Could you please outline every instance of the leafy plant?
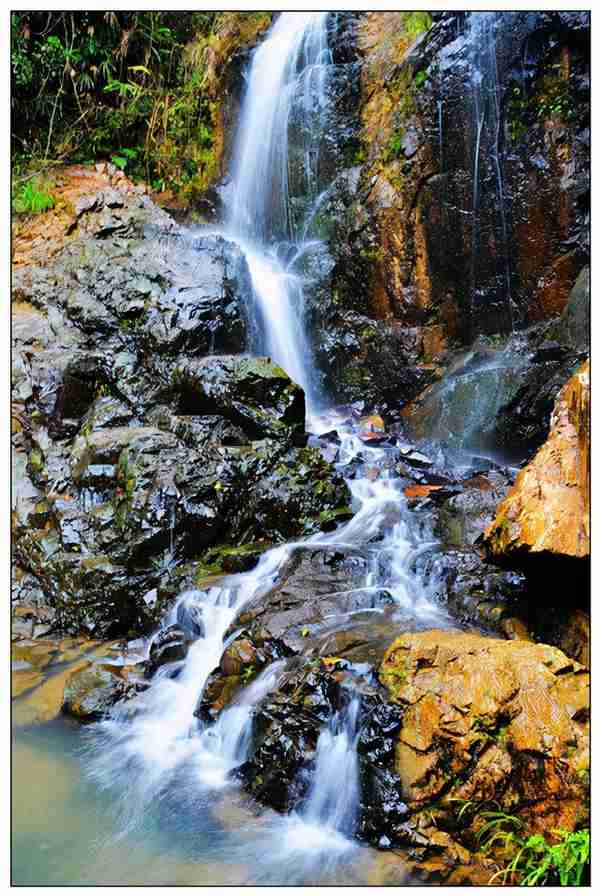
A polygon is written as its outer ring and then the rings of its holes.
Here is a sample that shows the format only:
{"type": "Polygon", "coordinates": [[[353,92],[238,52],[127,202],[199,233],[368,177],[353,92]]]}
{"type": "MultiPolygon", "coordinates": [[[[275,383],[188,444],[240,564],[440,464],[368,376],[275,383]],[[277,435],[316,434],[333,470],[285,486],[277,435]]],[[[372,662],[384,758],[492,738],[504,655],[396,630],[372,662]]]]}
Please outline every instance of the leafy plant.
{"type": "Polygon", "coordinates": [[[132,148],[124,148],[119,150],[117,154],[111,156],[111,161],[122,170],[125,171],[129,165],[136,162],[140,153],[138,149],[132,148]]]}
{"type": "Polygon", "coordinates": [[[518,842],[515,832],[523,828],[523,824],[517,817],[504,812],[499,810],[480,812],[479,818],[486,820],[475,836],[484,852],[489,852],[493,846],[500,843],[505,851],[518,842]]]}
{"type": "Polygon", "coordinates": [[[589,863],[590,855],[590,835],[589,828],[574,832],[559,830],[552,832],[561,839],[556,843],[549,843],[543,835],[535,834],[520,842],[516,852],[508,866],[495,874],[490,880],[490,884],[497,878],[502,878],[503,884],[509,879],[518,880],[521,886],[539,886],[556,883],[562,886],[580,886],[589,863]]]}
{"type": "Polygon", "coordinates": [[[47,185],[34,179],[31,179],[17,189],[16,193],[13,198],[13,207],[16,212],[27,214],[38,214],[53,208],[55,204],[54,198],[47,185]]]}
{"type": "Polygon", "coordinates": [[[12,145],[14,167],[27,174],[34,162],[37,168],[65,160],[87,162],[106,157],[132,177],[179,189],[197,181],[200,190],[214,169],[214,108],[202,92],[206,71],[206,48],[223,13],[190,13],[146,11],[122,12],[14,12],[11,17],[12,145]],[[138,155],[129,155],[122,147],[133,147],[138,155]],[[198,52],[188,53],[190,46],[198,52]]]}
{"type": "Polygon", "coordinates": [[[258,670],[255,665],[251,664],[245,667],[241,675],[242,682],[246,685],[256,676],[258,670]]]}
{"type": "Polygon", "coordinates": [[[416,37],[430,29],[433,23],[432,16],[427,12],[421,11],[408,12],[403,14],[404,27],[410,35],[416,37]]]}
{"type": "Polygon", "coordinates": [[[393,158],[397,158],[402,155],[403,148],[404,134],[400,131],[396,131],[389,140],[386,156],[388,159],[393,158]]]}

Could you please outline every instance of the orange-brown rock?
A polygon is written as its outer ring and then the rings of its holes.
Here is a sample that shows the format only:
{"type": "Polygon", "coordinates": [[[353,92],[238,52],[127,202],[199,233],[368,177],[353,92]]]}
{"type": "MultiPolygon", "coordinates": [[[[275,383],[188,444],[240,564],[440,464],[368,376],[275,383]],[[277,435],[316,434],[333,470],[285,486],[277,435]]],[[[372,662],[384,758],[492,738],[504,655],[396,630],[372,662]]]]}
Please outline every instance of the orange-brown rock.
{"type": "Polygon", "coordinates": [[[547,440],[530,463],[517,476],[514,486],[498,507],[496,517],[485,533],[485,546],[493,558],[506,559],[516,556],[541,554],[575,558],[587,557],[590,551],[589,514],[589,463],[590,385],[588,360],[573,376],[558,394],[551,420],[550,432],[547,440]]]}
{"type": "Polygon", "coordinates": [[[413,819],[431,825],[431,813],[443,829],[447,825],[470,846],[475,845],[472,836],[478,820],[466,812],[459,816],[460,806],[496,804],[496,808],[518,815],[527,831],[549,832],[559,827],[571,830],[585,819],[587,793],[589,717],[589,675],[585,667],[568,657],[557,648],[522,640],[507,641],[464,632],[435,630],[400,636],[386,652],[379,675],[392,700],[405,708],[397,743],[395,768],[402,781],[403,798],[413,813],[413,819]]]}
{"type": "Polygon", "coordinates": [[[407,498],[414,498],[427,497],[432,492],[438,491],[444,487],[440,485],[411,485],[404,488],[404,493],[407,498]]]}
{"type": "Polygon", "coordinates": [[[581,609],[575,609],[570,614],[565,624],[561,628],[558,645],[565,654],[586,666],[590,663],[590,615],[581,609]]]}
{"type": "Polygon", "coordinates": [[[14,269],[25,265],[45,265],[64,248],[65,243],[77,236],[77,216],[75,208],[78,202],[97,192],[117,187],[123,193],[145,193],[147,188],[143,185],[135,185],[112,163],[99,163],[93,168],[77,165],[56,169],[53,176],[52,193],[56,202],[52,209],[34,216],[23,216],[13,221],[12,232],[11,258],[14,269]]]}

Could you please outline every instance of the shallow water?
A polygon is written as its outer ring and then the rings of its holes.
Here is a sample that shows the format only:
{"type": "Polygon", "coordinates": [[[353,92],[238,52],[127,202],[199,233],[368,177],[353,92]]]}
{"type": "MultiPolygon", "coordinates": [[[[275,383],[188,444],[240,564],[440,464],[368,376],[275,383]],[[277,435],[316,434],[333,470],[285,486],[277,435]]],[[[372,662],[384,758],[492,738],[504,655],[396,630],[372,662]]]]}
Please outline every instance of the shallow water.
{"type": "Polygon", "coordinates": [[[19,885],[80,884],[106,885],[301,884],[367,884],[378,880],[379,853],[356,845],[335,832],[329,833],[296,817],[286,818],[251,805],[234,786],[225,793],[195,792],[192,799],[183,788],[161,796],[144,814],[143,820],[123,834],[112,795],[102,791],[86,778],[80,755],[84,732],[78,725],[61,717],[49,723],[13,730],[12,882],[19,885]]]}

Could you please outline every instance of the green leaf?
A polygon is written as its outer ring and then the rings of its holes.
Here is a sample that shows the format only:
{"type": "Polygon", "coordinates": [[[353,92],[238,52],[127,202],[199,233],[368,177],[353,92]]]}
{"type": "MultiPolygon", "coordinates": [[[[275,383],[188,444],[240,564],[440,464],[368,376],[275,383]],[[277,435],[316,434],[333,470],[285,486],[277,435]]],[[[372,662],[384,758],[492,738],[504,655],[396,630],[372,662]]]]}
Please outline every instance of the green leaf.
{"type": "Polygon", "coordinates": [[[128,163],[128,159],[122,156],[115,155],[111,156],[111,161],[118,167],[122,170],[126,170],[125,169],[128,163]]]}

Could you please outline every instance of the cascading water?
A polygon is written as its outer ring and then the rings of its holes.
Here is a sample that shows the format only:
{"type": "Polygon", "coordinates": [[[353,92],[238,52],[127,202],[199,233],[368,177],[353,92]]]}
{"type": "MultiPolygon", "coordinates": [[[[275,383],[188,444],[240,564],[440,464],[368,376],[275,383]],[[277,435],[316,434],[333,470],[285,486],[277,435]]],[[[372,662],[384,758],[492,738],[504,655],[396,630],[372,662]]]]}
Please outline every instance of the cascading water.
{"type": "Polygon", "coordinates": [[[285,667],[285,661],[277,661],[270,664],[248,687],[244,689],[239,697],[222,712],[216,724],[205,729],[200,738],[199,748],[204,751],[201,764],[201,775],[203,783],[210,785],[226,783],[228,773],[243,763],[246,758],[252,733],[252,720],[254,708],[277,686],[285,667]]]}
{"type": "Polygon", "coordinates": [[[359,793],[358,759],[356,749],[357,725],[360,702],[358,697],[352,697],[347,707],[333,715],[328,724],[321,733],[317,744],[314,776],[303,812],[302,817],[306,824],[318,825],[350,835],[354,832],[359,793]],[[339,781],[344,782],[341,788],[339,781]]]}
{"type": "MultiPolygon", "coordinates": [[[[317,418],[312,359],[302,322],[302,281],[292,266],[310,242],[312,211],[324,196],[319,177],[320,147],[327,107],[326,90],[330,57],[327,45],[327,13],[282,13],[253,57],[234,158],[233,195],[225,234],[244,249],[252,277],[260,342],[253,350],[270,353],[305,390],[313,430],[324,432],[338,424],[340,469],[354,460],[382,467],[376,480],[359,470],[349,482],[356,516],[334,531],[267,551],[253,571],[229,577],[208,590],[182,593],[160,629],[179,624],[193,641],[185,660],[159,667],[147,691],[113,709],[108,719],[91,728],[94,748],[93,776],[103,787],[116,786],[121,794],[127,826],[134,827],[153,802],[175,790],[211,792],[231,782],[230,772],[245,760],[251,742],[253,710],[277,685],[285,669],[277,662],[266,669],[211,726],[202,725],[194,713],[208,679],[228,644],[227,634],[243,607],[258,600],[273,588],[294,551],[367,546],[369,564],[363,591],[386,589],[399,613],[442,626],[446,620],[417,571],[417,558],[436,544],[408,510],[400,479],[385,471],[386,450],[365,446],[351,426],[329,414],[317,418]],[[291,149],[303,161],[290,188],[291,149]],[[304,213],[297,218],[297,190],[302,190],[304,213]],[[287,268],[277,255],[284,245],[290,262],[287,268]]],[[[321,831],[313,843],[329,849],[332,831],[347,848],[360,802],[356,748],[359,700],[351,697],[345,709],[333,715],[319,737],[313,779],[303,811],[292,820],[306,830],[321,831]],[[345,787],[336,785],[341,773],[345,787]]],[[[148,657],[153,638],[145,645],[148,657]]]]}
{"type": "Polygon", "coordinates": [[[316,402],[310,346],[304,328],[302,279],[293,270],[293,262],[305,242],[310,240],[310,209],[318,197],[320,187],[319,162],[327,110],[326,87],[331,56],[327,45],[327,12],[281,13],[264,41],[254,53],[234,151],[231,199],[226,230],[229,237],[237,241],[245,251],[256,299],[259,339],[254,351],[271,355],[305,390],[309,407],[316,402]],[[288,264],[281,261],[280,253],[287,256],[288,264]]]}

